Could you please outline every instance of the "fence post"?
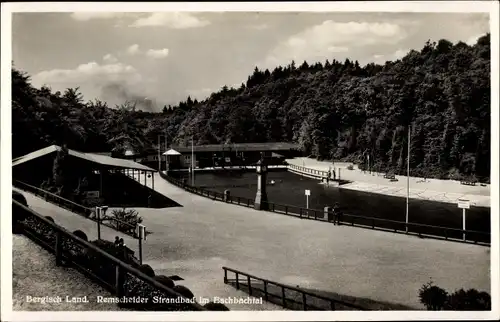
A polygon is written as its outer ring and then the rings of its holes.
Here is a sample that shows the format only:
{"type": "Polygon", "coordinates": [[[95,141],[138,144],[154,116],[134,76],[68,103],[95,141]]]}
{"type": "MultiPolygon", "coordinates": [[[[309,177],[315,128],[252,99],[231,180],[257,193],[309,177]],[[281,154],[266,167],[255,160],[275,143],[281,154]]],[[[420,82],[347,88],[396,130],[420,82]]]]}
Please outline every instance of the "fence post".
{"type": "Polygon", "coordinates": [[[251,280],[250,276],[247,276],[248,288],[248,292],[251,297],[252,294],[251,280]]]}
{"type": "Polygon", "coordinates": [[[236,288],[239,289],[239,274],[237,273],[235,273],[236,281],[236,288]]]}
{"type": "Polygon", "coordinates": [[[264,281],[264,293],[265,299],[267,302],[268,298],[267,285],[268,284],[267,281],[264,281]]]}
{"type": "Polygon", "coordinates": [[[227,284],[228,281],[227,276],[227,269],[226,268],[222,268],[224,269],[224,284],[227,284]]]}
{"type": "Polygon", "coordinates": [[[302,208],[299,208],[299,215],[301,219],[302,217],[302,208]]]}
{"type": "Polygon", "coordinates": [[[126,274],[126,272],[122,270],[122,268],[118,265],[116,265],[115,268],[115,286],[116,296],[120,298],[121,297],[124,295],[124,274],[126,274]]]}
{"type": "Polygon", "coordinates": [[[335,306],[335,302],[332,300],[330,303],[331,310],[334,311],[336,310],[335,306]]]}
{"type": "Polygon", "coordinates": [[[304,311],[307,311],[306,296],[306,294],[304,293],[302,293],[303,307],[304,311]]]}
{"type": "Polygon", "coordinates": [[[288,206],[285,206],[285,214],[288,214],[288,206]]]}
{"type": "Polygon", "coordinates": [[[56,264],[57,266],[61,266],[62,264],[62,236],[60,231],[56,231],[55,242],[55,250],[56,264]]]}

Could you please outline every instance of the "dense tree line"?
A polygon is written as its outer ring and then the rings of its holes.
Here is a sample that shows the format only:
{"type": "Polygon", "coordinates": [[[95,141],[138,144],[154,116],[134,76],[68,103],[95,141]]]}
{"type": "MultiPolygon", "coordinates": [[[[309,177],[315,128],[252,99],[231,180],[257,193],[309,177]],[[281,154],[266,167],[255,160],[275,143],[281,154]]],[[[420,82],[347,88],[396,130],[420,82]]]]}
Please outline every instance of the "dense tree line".
{"type": "Polygon", "coordinates": [[[473,47],[461,42],[454,44],[446,40],[435,42],[428,41],[420,51],[412,50],[402,59],[379,65],[372,63],[362,67],[355,61],[346,60],[341,62],[335,60],[312,64],[304,62],[297,66],[295,62],[268,71],[257,68],[239,88],[224,87],[200,102],[189,97],[175,106],[165,106],[160,114],[138,111],[130,101],[111,109],[100,100],[85,102],[77,88],[54,93],[48,88],[35,89],[30,83],[29,76],[16,69],[12,70],[13,94],[13,157],[56,143],[84,151],[112,151],[121,152],[128,147],[139,151],[154,147],[158,135],[166,132],[178,144],[189,143],[193,135],[196,144],[287,141],[299,143],[304,153],[321,159],[350,160],[367,167],[369,158],[372,170],[405,173],[408,132],[411,133],[410,163],[412,175],[445,178],[474,177],[482,181],[489,181],[490,169],[490,35],[486,34],[473,47]]]}

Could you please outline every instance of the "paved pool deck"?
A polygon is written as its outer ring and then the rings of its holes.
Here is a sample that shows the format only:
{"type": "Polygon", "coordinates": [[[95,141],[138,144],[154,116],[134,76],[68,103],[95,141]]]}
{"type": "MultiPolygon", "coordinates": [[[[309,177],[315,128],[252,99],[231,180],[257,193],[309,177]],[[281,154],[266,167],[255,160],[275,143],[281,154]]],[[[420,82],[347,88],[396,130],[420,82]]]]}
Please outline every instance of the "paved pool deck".
{"type": "MultiPolygon", "coordinates": [[[[264,278],[287,284],[405,305],[421,309],[418,299],[418,289],[431,278],[438,285],[450,291],[462,288],[473,288],[490,292],[490,249],[486,247],[436,240],[343,226],[335,226],[327,223],[305,220],[223,203],[192,194],[170,184],[155,173],[155,190],[180,203],[183,207],[160,209],[137,208],[149,230],[153,232],[143,244],[144,262],[152,266],[157,274],[178,275],[186,280],[179,283],[190,288],[197,297],[232,296],[238,292],[223,283],[223,265],[264,278]]],[[[71,230],[82,229],[92,239],[96,238],[96,223],[53,205],[25,192],[31,207],[37,212],[52,216],[57,223],[71,230]]],[[[103,238],[113,240],[115,235],[122,236],[128,246],[137,251],[137,241],[103,226],[103,238]]],[[[255,309],[280,309],[270,304],[255,309]]],[[[250,308],[232,306],[233,310],[250,308]]]]}
{"type": "MultiPolygon", "coordinates": [[[[407,191],[407,176],[395,176],[399,181],[391,182],[387,179],[383,178],[384,174],[372,172],[372,173],[360,171],[355,165],[352,171],[347,169],[350,163],[333,163],[307,158],[296,158],[285,160],[290,164],[317,170],[327,171],[331,168],[335,168],[338,176],[338,169],[340,168],[340,178],[353,182],[341,186],[342,189],[347,189],[381,194],[393,196],[406,197],[407,191]]],[[[458,203],[458,199],[465,199],[470,200],[472,206],[490,207],[490,185],[480,186],[482,185],[470,186],[462,185],[460,182],[452,180],[426,179],[414,177],[410,177],[410,198],[415,199],[436,201],[448,203],[458,203]]]]}

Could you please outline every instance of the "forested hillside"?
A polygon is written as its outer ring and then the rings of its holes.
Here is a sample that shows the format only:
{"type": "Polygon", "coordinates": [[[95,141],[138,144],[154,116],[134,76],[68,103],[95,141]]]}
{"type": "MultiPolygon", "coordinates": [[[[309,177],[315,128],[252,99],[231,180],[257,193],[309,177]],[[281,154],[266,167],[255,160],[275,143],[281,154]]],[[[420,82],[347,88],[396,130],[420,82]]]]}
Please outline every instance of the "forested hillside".
{"type": "Polygon", "coordinates": [[[29,76],[16,69],[12,70],[13,86],[13,157],[53,144],[66,144],[70,148],[85,151],[122,151],[127,147],[143,150],[154,146],[158,135],[167,130],[176,143],[185,144],[193,136],[196,144],[243,142],[287,141],[299,143],[305,154],[322,159],[351,160],[365,165],[369,155],[373,170],[405,173],[408,127],[411,126],[411,153],[410,162],[412,175],[444,178],[475,177],[482,181],[488,181],[490,170],[490,34],[479,39],[474,46],[442,40],[436,43],[427,42],[420,51],[411,51],[403,59],[382,65],[370,64],[362,67],[356,62],[327,61],[323,63],[302,63],[276,67],[273,71],[256,69],[238,89],[225,87],[201,102],[189,98],[175,106],[164,107],[162,114],[137,111],[129,101],[115,108],[108,108],[105,103],[97,100],[85,102],[77,89],[68,89],[64,93],[54,92],[47,88],[35,89],[30,84],[29,76]]]}

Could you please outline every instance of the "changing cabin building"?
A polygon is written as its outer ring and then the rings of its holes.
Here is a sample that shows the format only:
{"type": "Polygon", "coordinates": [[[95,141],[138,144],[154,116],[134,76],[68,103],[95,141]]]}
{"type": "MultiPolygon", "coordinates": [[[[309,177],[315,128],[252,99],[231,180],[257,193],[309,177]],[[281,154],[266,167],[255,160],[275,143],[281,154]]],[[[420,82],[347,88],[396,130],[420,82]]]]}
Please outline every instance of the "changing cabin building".
{"type": "Polygon", "coordinates": [[[298,144],[279,142],[273,143],[240,143],[185,146],[173,145],[166,149],[163,145],[160,149],[161,163],[158,162],[159,155],[158,150],[151,149],[140,155],[134,155],[125,157],[157,169],[160,164],[162,170],[166,170],[166,161],[168,159],[169,169],[187,169],[193,164],[198,168],[218,167],[229,166],[239,166],[243,167],[255,164],[260,158],[262,152],[270,165],[277,165],[282,164],[286,158],[292,158],[301,155],[298,144]],[[194,160],[190,160],[193,156],[194,160]]]}

